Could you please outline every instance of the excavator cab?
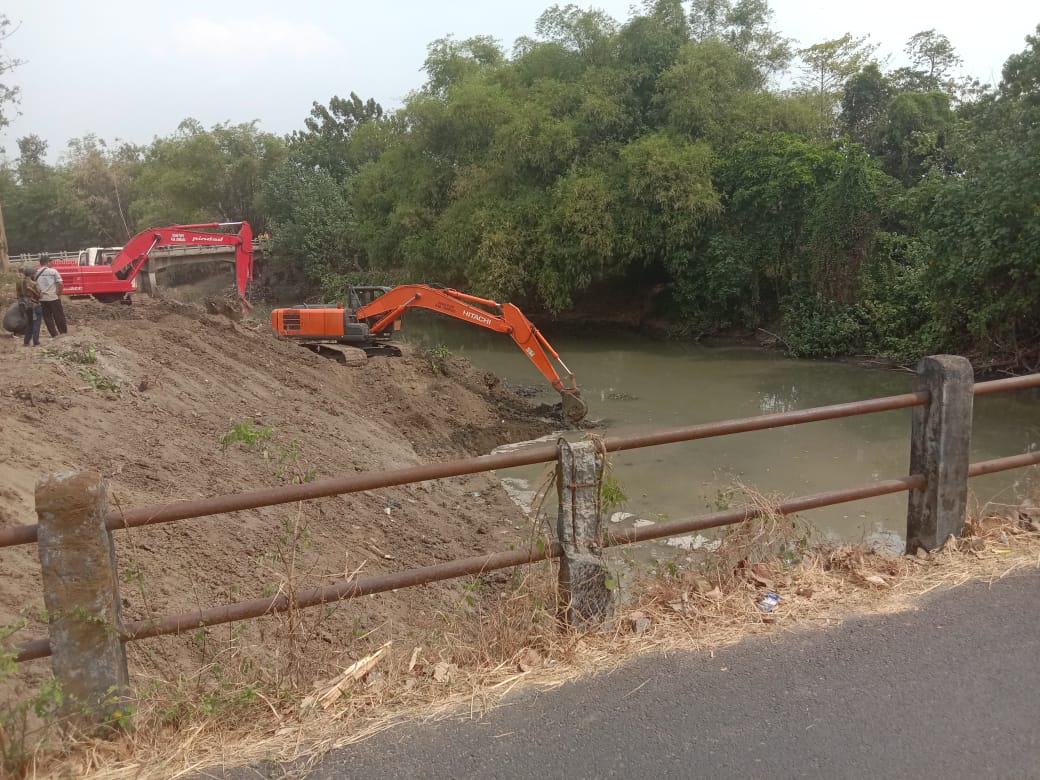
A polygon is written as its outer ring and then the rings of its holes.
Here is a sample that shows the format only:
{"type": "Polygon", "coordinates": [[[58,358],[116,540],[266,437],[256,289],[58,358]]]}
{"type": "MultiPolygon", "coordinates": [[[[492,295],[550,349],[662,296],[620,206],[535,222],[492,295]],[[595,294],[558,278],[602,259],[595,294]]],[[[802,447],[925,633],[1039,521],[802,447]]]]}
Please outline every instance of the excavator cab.
{"type": "MultiPolygon", "coordinates": [[[[357,317],[358,310],[369,305],[394,288],[383,286],[347,286],[347,300],[348,316],[353,323],[363,322],[357,317]]],[[[372,331],[372,338],[386,340],[390,338],[393,333],[401,329],[401,321],[398,319],[392,323],[390,327],[384,328],[378,332],[372,331]]]]}
{"type": "Polygon", "coordinates": [[[393,288],[384,286],[348,286],[347,291],[347,306],[352,311],[356,311],[362,307],[371,303],[379,297],[390,291],[393,288]]]}

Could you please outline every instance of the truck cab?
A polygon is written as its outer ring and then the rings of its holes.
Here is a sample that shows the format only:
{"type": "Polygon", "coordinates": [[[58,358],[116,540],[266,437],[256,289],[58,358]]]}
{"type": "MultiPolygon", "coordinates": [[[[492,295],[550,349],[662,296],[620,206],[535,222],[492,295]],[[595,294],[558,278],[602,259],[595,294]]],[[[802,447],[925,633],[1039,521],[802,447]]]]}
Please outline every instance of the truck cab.
{"type": "Polygon", "coordinates": [[[77,265],[82,266],[89,266],[110,265],[112,261],[122,249],[122,247],[90,247],[79,252],[77,265]]]}

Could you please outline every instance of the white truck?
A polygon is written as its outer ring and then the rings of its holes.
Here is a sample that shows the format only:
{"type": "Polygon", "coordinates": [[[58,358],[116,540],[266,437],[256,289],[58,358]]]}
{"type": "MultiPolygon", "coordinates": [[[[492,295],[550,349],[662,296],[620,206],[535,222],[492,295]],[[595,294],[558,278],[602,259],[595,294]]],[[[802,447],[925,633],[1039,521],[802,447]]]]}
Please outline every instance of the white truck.
{"type": "Polygon", "coordinates": [[[90,247],[79,252],[76,264],[80,266],[87,266],[110,265],[113,259],[122,249],[122,247],[90,247]]]}

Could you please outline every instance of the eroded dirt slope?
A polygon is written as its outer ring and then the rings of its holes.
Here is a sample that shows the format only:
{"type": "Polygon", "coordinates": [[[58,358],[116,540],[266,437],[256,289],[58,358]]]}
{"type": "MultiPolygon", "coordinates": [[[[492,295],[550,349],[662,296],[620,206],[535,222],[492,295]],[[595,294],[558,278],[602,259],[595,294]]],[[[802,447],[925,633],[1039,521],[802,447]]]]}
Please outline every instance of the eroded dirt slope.
{"type": "MultiPolygon", "coordinates": [[[[392,468],[488,452],[496,444],[543,435],[554,427],[517,398],[463,361],[449,360],[444,374],[434,370],[430,360],[407,348],[402,358],[373,358],[362,368],[348,368],[273,338],[265,322],[234,322],[182,303],[142,300],[131,307],[69,302],[70,335],[28,350],[5,333],[0,340],[0,527],[35,522],[33,495],[36,478],[49,471],[93,469],[108,477],[113,504],[131,508],[362,471],[392,468]],[[242,423],[270,431],[270,439],[221,449],[220,436],[242,423]]],[[[373,574],[504,549],[527,534],[524,518],[490,474],[453,479],[115,533],[126,619],[178,612],[271,593],[285,584],[285,556],[295,548],[298,584],[312,585],[351,571],[373,574]],[[285,531],[297,524],[306,530],[291,544],[285,531]]],[[[351,638],[384,626],[428,628],[460,593],[458,585],[423,588],[343,605],[317,629],[330,645],[348,648],[351,638]]],[[[23,607],[42,607],[35,545],[1,550],[0,624],[10,623],[23,607]]],[[[197,649],[187,637],[134,644],[137,669],[169,676],[198,662],[197,649]]],[[[237,629],[244,644],[255,642],[266,628],[255,621],[237,629]]],[[[15,640],[40,636],[42,627],[30,625],[15,640]]]]}

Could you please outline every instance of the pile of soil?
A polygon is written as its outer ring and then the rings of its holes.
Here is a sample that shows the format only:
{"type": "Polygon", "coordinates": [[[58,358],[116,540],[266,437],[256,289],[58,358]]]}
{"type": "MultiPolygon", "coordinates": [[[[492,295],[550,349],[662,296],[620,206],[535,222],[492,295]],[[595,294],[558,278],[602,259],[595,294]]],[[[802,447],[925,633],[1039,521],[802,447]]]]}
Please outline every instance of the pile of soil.
{"type": "MultiPolygon", "coordinates": [[[[0,345],[0,528],[35,522],[34,484],[43,473],[92,469],[107,477],[112,505],[128,509],[363,471],[388,469],[486,453],[499,444],[539,437],[558,427],[500,384],[462,360],[451,359],[436,371],[430,360],[405,344],[403,358],[370,358],[363,367],[348,368],[274,337],[265,321],[235,321],[183,303],[139,298],[132,307],[73,300],[66,305],[71,333],[32,349],[4,333],[0,345]],[[235,426],[263,434],[252,443],[220,441],[235,426]]],[[[477,475],[115,532],[124,620],[132,620],[267,595],[285,587],[285,561],[294,555],[296,587],[322,584],[356,570],[365,576],[505,549],[529,535],[528,522],[492,474],[477,475]]],[[[347,651],[353,639],[389,626],[422,632],[436,626],[438,614],[457,605],[464,585],[453,583],[343,603],[315,629],[329,645],[347,651]]],[[[14,623],[21,610],[43,609],[36,545],[1,549],[0,625],[14,623]]],[[[170,677],[199,665],[199,649],[190,637],[168,637],[128,644],[135,672],[170,677]]],[[[235,624],[235,636],[247,645],[260,640],[274,618],[235,624]]],[[[32,623],[9,642],[46,635],[42,624],[32,623]]]]}

